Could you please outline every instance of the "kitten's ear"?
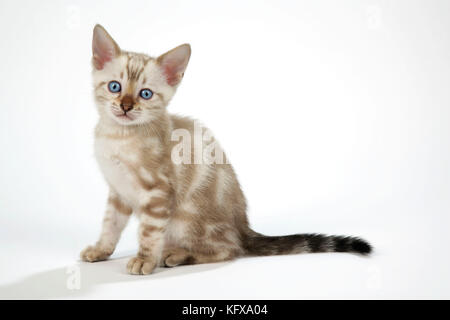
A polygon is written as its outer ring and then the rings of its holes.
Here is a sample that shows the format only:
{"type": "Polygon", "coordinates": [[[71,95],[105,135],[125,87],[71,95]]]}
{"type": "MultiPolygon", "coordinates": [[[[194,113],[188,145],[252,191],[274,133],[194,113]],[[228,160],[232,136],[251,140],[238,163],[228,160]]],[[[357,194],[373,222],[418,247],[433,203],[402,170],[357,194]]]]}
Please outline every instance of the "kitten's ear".
{"type": "Polygon", "coordinates": [[[93,33],[92,47],[93,59],[93,64],[96,69],[99,70],[103,69],[105,63],[111,61],[115,57],[120,56],[120,49],[118,45],[101,25],[97,24],[94,28],[93,33]]]}
{"type": "Polygon", "coordinates": [[[182,79],[190,57],[191,53],[191,48],[189,44],[183,44],[171,50],[157,58],[157,62],[161,67],[169,85],[174,86],[178,84],[182,79]]]}

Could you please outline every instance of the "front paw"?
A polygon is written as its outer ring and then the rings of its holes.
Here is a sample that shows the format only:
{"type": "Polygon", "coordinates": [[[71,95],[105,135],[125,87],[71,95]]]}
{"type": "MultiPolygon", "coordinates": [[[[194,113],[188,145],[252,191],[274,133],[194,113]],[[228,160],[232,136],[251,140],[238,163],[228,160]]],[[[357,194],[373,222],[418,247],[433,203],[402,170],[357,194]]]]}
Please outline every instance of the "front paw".
{"type": "Polygon", "coordinates": [[[135,275],[146,275],[152,273],[152,272],[155,268],[157,264],[155,259],[151,257],[135,257],[130,259],[127,265],[128,274],[129,273],[135,275]]]}
{"type": "Polygon", "coordinates": [[[105,260],[113,253],[109,250],[107,250],[98,246],[89,246],[83,250],[80,254],[80,256],[83,261],[92,262],[93,262],[105,260]]]}

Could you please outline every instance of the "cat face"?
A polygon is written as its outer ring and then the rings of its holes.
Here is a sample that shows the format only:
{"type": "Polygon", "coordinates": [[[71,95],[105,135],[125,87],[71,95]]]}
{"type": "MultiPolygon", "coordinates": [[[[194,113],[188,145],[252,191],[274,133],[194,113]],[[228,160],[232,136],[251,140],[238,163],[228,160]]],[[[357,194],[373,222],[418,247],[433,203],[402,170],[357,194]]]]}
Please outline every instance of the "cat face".
{"type": "Polygon", "coordinates": [[[188,44],[181,45],[157,58],[153,58],[143,54],[122,51],[102,26],[96,25],[94,29],[92,51],[93,49],[93,75],[95,90],[95,96],[100,116],[116,124],[128,126],[133,125],[140,125],[155,121],[163,114],[168,103],[174,94],[183,76],[189,60],[191,51],[188,44]]]}

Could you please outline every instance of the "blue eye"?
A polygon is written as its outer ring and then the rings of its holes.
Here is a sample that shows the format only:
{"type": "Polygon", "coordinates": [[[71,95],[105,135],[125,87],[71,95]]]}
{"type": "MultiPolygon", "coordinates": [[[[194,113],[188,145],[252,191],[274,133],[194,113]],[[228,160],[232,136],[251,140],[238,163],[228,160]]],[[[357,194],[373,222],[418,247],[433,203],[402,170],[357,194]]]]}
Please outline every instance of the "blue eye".
{"type": "Polygon", "coordinates": [[[121,91],[121,86],[119,82],[115,81],[111,81],[110,83],[109,81],[108,88],[112,93],[116,93],[121,91]]]}
{"type": "Polygon", "coordinates": [[[152,97],[153,93],[150,89],[142,89],[140,92],[140,96],[144,99],[148,100],[149,99],[152,97]]]}

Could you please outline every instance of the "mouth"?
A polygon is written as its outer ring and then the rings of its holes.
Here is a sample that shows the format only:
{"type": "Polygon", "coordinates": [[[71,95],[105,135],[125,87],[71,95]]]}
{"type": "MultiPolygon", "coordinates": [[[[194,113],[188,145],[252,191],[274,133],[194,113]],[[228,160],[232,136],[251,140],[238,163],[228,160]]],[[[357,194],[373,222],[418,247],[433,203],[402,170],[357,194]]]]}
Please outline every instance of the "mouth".
{"type": "Polygon", "coordinates": [[[135,119],[133,118],[129,115],[125,113],[124,114],[116,115],[117,118],[121,119],[130,120],[130,121],[135,119]]]}
{"type": "Polygon", "coordinates": [[[131,114],[124,112],[113,112],[113,115],[117,118],[123,121],[131,121],[135,119],[131,114]]]}

